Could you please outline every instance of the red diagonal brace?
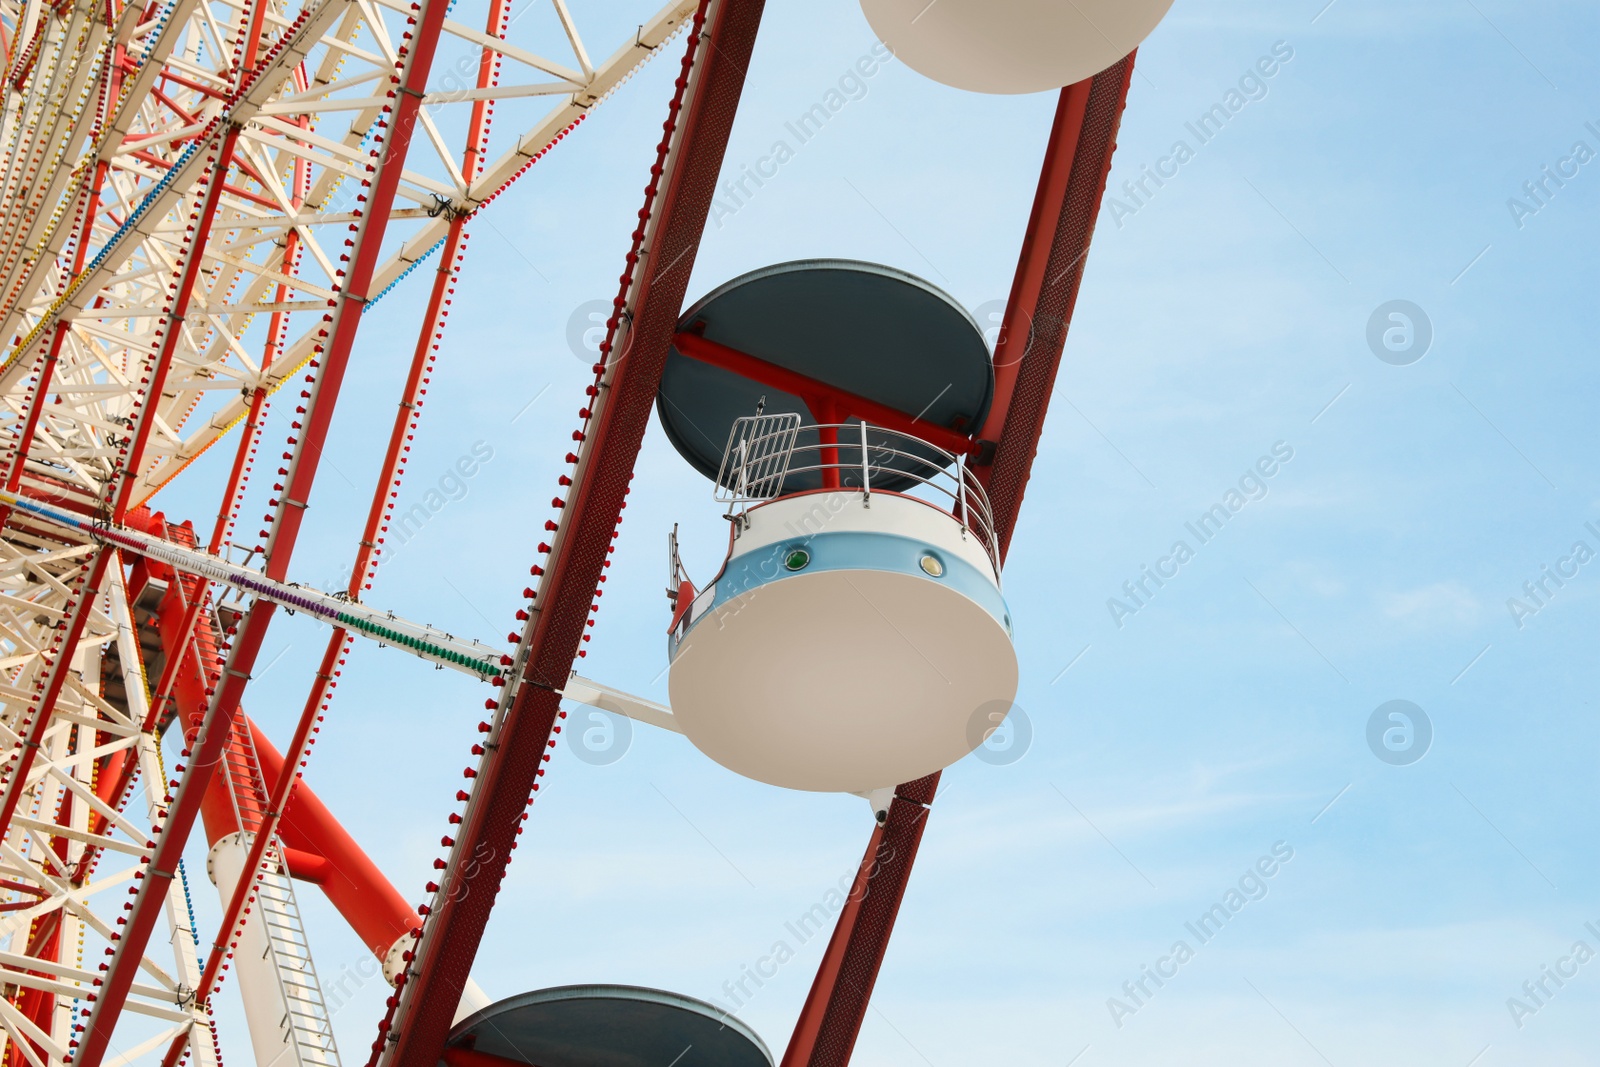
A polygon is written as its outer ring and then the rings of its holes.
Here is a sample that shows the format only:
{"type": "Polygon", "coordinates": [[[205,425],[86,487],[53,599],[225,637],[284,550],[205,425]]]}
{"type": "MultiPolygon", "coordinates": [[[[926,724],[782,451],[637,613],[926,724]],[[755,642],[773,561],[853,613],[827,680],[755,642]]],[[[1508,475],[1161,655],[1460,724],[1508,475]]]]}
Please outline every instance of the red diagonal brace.
{"type": "MultiPolygon", "coordinates": [[[[926,441],[956,456],[966,455],[974,443],[967,435],[924,420],[868,398],[847,391],[753,355],[692,333],[677,333],[673,345],[686,357],[724,369],[748,379],[798,396],[808,405],[818,422],[831,423],[852,417],[926,441]]],[[[836,456],[823,462],[837,463],[836,456]]]]}
{"type": "Polygon", "coordinates": [[[1042,431],[1097,218],[1134,63],[1134,53],[1092,78],[1063,90],[1047,155],[996,351],[997,375],[996,396],[985,437],[998,443],[991,465],[975,470],[987,489],[1002,557],[1009,543],[1042,431]]]}
{"type": "MultiPolygon", "coordinates": [[[[437,332],[442,328],[444,304],[455,278],[464,239],[465,215],[452,216],[392,429],[389,444],[376,481],[368,517],[347,584],[346,594],[359,601],[370,564],[376,556],[391,488],[399,473],[404,447],[437,332]]],[[[333,676],[347,646],[348,631],[336,625],[330,636],[278,777],[242,870],[257,873],[296,788],[296,781],[319,710],[326,705],[333,676]]],[[[258,880],[254,877],[241,877],[227,905],[195,995],[202,1000],[210,996],[234,929],[258,880]]],[[[470,183],[480,168],[480,143],[487,131],[489,118],[488,101],[476,101],[469,120],[462,171],[470,183]]],[[[510,0],[491,0],[485,33],[500,36],[509,11],[510,0]]],[[[477,88],[491,85],[499,70],[496,58],[486,49],[481,57],[477,88]]],[[[175,1038],[164,1060],[164,1067],[174,1066],[188,1035],[175,1038]]],[[[368,938],[369,947],[382,961],[394,942],[376,943],[368,938]]],[[[403,912],[409,924],[418,917],[406,905],[403,912]]],[[[381,914],[396,912],[392,906],[371,909],[381,914]]]]}
{"type": "Polygon", "coordinates": [[[384,1067],[435,1067],[501,884],[556,718],[563,685],[573,664],[654,402],[712,199],[764,6],[763,0],[714,0],[703,4],[691,33],[687,66],[677,84],[685,94],[682,110],[669,120],[650,190],[660,198],[638,232],[646,250],[629,270],[630,288],[618,304],[633,309],[624,356],[612,364],[581,448],[583,455],[539,592],[540,610],[521,639],[526,654],[519,684],[491,737],[446,870],[413,961],[409,962],[393,1019],[385,1021],[375,1057],[384,1067]]]}
{"type": "Polygon", "coordinates": [[[799,1067],[819,1063],[847,1064],[869,1000],[883,952],[895,921],[939,778],[936,774],[898,788],[884,823],[874,831],[807,998],[780,1067],[799,1067]]]}
{"type": "MultiPolygon", "coordinates": [[[[1111,159],[1133,64],[1132,54],[1100,74],[1062,91],[996,354],[996,398],[981,438],[997,441],[993,464],[976,469],[987,483],[1003,559],[1037,447],[1111,159]]],[[[884,827],[871,838],[862,871],[879,864],[859,904],[843,910],[782,1062],[782,1067],[844,1067],[848,1065],[892,931],[939,775],[899,787],[884,827]]]]}

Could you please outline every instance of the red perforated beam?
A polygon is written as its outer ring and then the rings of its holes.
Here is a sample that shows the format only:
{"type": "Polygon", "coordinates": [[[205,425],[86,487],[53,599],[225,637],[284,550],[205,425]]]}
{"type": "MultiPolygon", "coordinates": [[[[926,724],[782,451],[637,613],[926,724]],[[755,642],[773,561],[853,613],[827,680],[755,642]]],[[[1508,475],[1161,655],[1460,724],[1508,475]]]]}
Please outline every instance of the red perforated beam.
{"type": "Polygon", "coordinates": [[[628,287],[618,306],[631,310],[629,321],[613,334],[605,351],[621,353],[607,369],[579,450],[582,455],[540,585],[536,610],[521,638],[520,679],[485,747],[489,750],[474,773],[473,790],[413,959],[407,963],[395,1012],[382,1026],[376,1059],[385,1067],[435,1067],[515,844],[521,820],[555,724],[560,694],[574,663],[645,432],[714,193],[763,10],[763,0],[712,0],[703,3],[690,39],[689,65],[678,82],[682,109],[666,123],[667,146],[652,172],[642,225],[643,250],[629,255],[628,287]]]}
{"type": "Polygon", "coordinates": [[[998,425],[992,414],[984,436],[997,442],[991,465],[975,471],[987,487],[1002,557],[1008,546],[1042,432],[1094,231],[1135,58],[1133,54],[1092,78],[1063,90],[1032,213],[996,348],[997,384],[994,411],[1005,412],[998,425]]]}

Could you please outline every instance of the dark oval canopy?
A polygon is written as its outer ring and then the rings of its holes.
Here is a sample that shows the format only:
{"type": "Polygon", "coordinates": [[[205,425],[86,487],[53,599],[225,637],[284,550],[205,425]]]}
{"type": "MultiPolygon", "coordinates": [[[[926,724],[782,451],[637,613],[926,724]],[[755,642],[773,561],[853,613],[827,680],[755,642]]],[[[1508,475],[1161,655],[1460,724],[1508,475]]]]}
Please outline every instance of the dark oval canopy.
{"type": "Polygon", "coordinates": [[[464,1019],[452,1031],[445,1047],[462,1047],[535,1067],[764,1067],[772,1067],[772,1057],[759,1037],[736,1017],[694,998],[660,990],[622,985],[576,985],[536,991],[498,1002],[464,1019]]]}
{"type": "MultiPolygon", "coordinates": [[[[981,330],[970,314],[947,293],[914,275],[886,266],[852,260],[816,259],[778,264],[740,276],[712,291],[683,313],[677,328],[887,407],[923,425],[969,434],[983,423],[993,396],[992,361],[981,330]]],[[[756,414],[758,400],[765,397],[765,413],[798,412],[804,428],[820,422],[857,422],[845,412],[816,412],[805,398],[686,355],[675,345],[669,354],[656,405],[664,431],[681,456],[706,477],[716,479],[732,424],[740,417],[756,414]]],[[[814,477],[792,476],[783,491],[814,488],[814,477]]],[[[858,462],[859,446],[852,455],[841,449],[841,462],[858,462]]],[[[815,432],[802,429],[800,442],[815,442],[815,432]]],[[[842,446],[859,439],[845,434],[842,446]]],[[[886,480],[880,488],[900,488],[886,480]]]]}

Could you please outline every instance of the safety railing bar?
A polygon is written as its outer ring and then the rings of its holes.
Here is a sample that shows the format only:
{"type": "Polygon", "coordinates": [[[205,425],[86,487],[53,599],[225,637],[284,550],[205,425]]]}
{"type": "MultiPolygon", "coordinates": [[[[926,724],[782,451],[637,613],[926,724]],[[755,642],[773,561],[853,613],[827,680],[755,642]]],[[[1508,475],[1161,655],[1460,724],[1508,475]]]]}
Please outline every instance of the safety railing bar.
{"type": "MultiPolygon", "coordinates": [[[[870,465],[879,477],[906,477],[919,484],[927,485],[944,493],[953,500],[959,496],[956,489],[942,484],[946,478],[954,485],[956,476],[947,471],[939,471],[935,476],[928,476],[917,471],[877,463],[870,465]]],[[[863,468],[859,462],[842,462],[821,463],[789,467],[789,474],[808,473],[829,470],[856,471],[863,468]]],[[[976,498],[981,490],[975,485],[966,491],[976,498]]]]}
{"type": "MultiPolygon", "coordinates": [[[[986,503],[976,498],[979,486],[969,485],[966,500],[967,519],[962,525],[978,534],[987,547],[991,545],[994,533],[992,514],[986,503]]],[[[962,518],[957,512],[964,502],[956,489],[913,477],[913,481],[937,494],[939,499],[922,501],[944,512],[960,523],[962,518]],[[945,507],[943,501],[948,501],[951,507],[945,507]]],[[[858,472],[860,468],[859,464],[840,463],[836,464],[791,468],[789,474],[807,474],[835,468],[845,472],[858,472]]],[[[880,470],[880,474],[905,476],[907,472],[892,469],[880,470]]],[[[850,486],[849,491],[855,491],[857,487],[850,486]]],[[[911,493],[900,493],[909,497],[911,493]]]]}
{"type": "MultiPolygon", "coordinates": [[[[960,458],[935,445],[910,436],[890,431],[884,431],[880,428],[873,428],[871,432],[882,433],[892,433],[897,437],[916,442],[921,447],[936,454],[944,462],[936,462],[924,454],[905,452],[893,449],[891,443],[887,442],[880,443],[869,440],[869,448],[874,451],[894,450],[899,454],[914,457],[928,464],[943,469],[955,463],[960,458]]],[[[840,442],[830,445],[820,442],[813,443],[797,441],[792,451],[814,451],[829,447],[854,448],[859,446],[840,442]]],[[[802,431],[811,429],[815,427],[803,427],[802,431]]],[[[834,427],[822,427],[829,430],[834,427]]],[[[843,430],[850,427],[838,427],[843,430]]]]}
{"type": "MultiPolygon", "coordinates": [[[[874,433],[910,440],[914,440],[928,449],[941,454],[953,462],[958,457],[942,447],[911,434],[878,426],[870,427],[874,433]]],[[[806,434],[821,430],[831,430],[836,431],[853,429],[861,424],[857,423],[815,423],[798,426],[797,434],[806,434]]]]}
{"type": "MultiPolygon", "coordinates": [[[[922,476],[917,472],[875,464],[873,468],[879,478],[904,477],[919,485],[925,486],[956,502],[964,491],[974,512],[987,518],[992,514],[981,494],[981,486],[968,482],[964,487],[951,476],[949,485],[944,484],[945,479],[936,479],[922,476]]],[[[840,470],[846,472],[861,471],[861,464],[840,462],[829,464],[816,464],[801,466],[790,466],[789,475],[815,473],[827,470],[840,470]]]]}
{"type": "MultiPolygon", "coordinates": [[[[872,458],[872,468],[881,474],[896,474],[919,478],[925,482],[935,482],[941,478],[955,478],[948,466],[941,466],[913,453],[907,453],[889,448],[874,448],[877,455],[872,458]],[[901,467],[891,466],[890,461],[896,459],[909,459],[916,467],[901,467]]],[[[838,469],[843,470],[857,469],[862,465],[858,458],[852,461],[820,462],[812,466],[820,470],[838,469]]],[[[850,445],[835,445],[838,451],[852,450],[850,445]]],[[[796,467],[790,462],[790,474],[807,467],[796,467]]]]}
{"type": "Polygon", "coordinates": [[[913,435],[870,425],[866,420],[844,423],[801,424],[797,413],[742,417],[732,426],[718,473],[717,497],[735,506],[730,518],[743,506],[779,498],[792,475],[823,475],[824,486],[837,479],[841,488],[861,491],[868,506],[874,483],[909,483],[902,494],[938,509],[975,534],[998,572],[997,538],[992,507],[983,486],[967,467],[965,454],[956,454],[913,435]],[[846,457],[856,448],[861,453],[852,460],[846,457]],[[830,472],[838,472],[844,476],[833,480],[830,472]],[[849,483],[859,477],[859,488],[849,483]],[[839,431],[855,431],[849,437],[839,431]]]}

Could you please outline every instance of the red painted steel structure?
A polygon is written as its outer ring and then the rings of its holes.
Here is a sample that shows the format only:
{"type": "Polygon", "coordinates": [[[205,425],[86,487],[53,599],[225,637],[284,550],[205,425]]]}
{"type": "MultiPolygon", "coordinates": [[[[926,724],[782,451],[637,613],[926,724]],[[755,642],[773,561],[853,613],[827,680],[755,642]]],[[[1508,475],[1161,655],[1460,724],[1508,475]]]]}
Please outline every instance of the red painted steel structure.
{"type": "MultiPolygon", "coordinates": [[[[456,212],[452,217],[414,349],[412,359],[345,592],[356,600],[369,582],[392,504],[391,486],[398,486],[408,432],[415,428],[418,401],[428,379],[448,293],[452,291],[464,249],[466,215],[456,212]]],[[[275,782],[242,870],[259,874],[265,868],[267,852],[298,783],[297,769],[306,755],[320,711],[327,709],[338,665],[343,663],[351,639],[347,629],[334,627],[275,782]]],[[[258,878],[241,878],[228,901],[197,988],[197,997],[203,1001],[211,994],[258,878]]],[[[414,910],[400,901],[405,925],[396,930],[394,901],[389,906],[361,919],[359,927],[371,928],[376,918],[383,943],[367,937],[368,948],[382,961],[396,940],[419,921],[414,910]]],[[[482,148],[489,124],[490,104],[486,99],[475,102],[468,124],[462,170],[470,181],[480,173],[482,148]]],[[[484,33],[497,37],[503,34],[510,7],[509,0],[491,0],[484,33]]],[[[492,86],[498,73],[498,58],[485,50],[480,56],[476,88],[492,86]]],[[[188,1037],[184,1034],[172,1042],[162,1067],[175,1066],[188,1037]]],[[[365,888],[376,889],[379,884],[398,900],[398,895],[381,877],[365,888]]],[[[347,848],[343,859],[354,860],[347,848]]]]}
{"type": "MultiPolygon", "coordinates": [[[[867,421],[874,425],[922,439],[958,456],[974,451],[974,440],[966,434],[927,422],[888,406],[695,334],[679,332],[673,339],[674,348],[687,357],[728,370],[741,376],[799,396],[821,423],[840,423],[848,416],[867,421]]],[[[822,464],[837,464],[837,452],[824,452],[822,464]]],[[[837,480],[837,468],[830,471],[837,480]]],[[[837,431],[823,431],[831,435],[837,431]]]]}
{"type": "MultiPolygon", "coordinates": [[[[297,774],[283,772],[286,765],[294,768],[249,718],[241,715],[226,744],[222,773],[214,777],[200,808],[208,845],[242,829],[255,833],[258,841],[268,840],[275,828],[286,843],[281,852],[292,876],[317,883],[348,923],[378,957],[418,922],[416,913],[297,774]],[[263,796],[258,798],[248,768],[259,763],[263,796]],[[263,828],[269,811],[280,812],[271,829],[263,828]],[[292,803],[273,804],[293,786],[292,803]]],[[[190,631],[189,605],[206,598],[205,582],[193,576],[180,575],[159,562],[136,560],[128,582],[130,598],[135,598],[151,577],[167,583],[167,591],[156,606],[151,623],[169,660],[179,661],[172,701],[185,738],[192,743],[207,708],[206,690],[214,684],[219,645],[209,617],[202,617],[199,632],[190,631]]],[[[201,1000],[213,990],[238,932],[235,923],[223,922],[213,943],[209,984],[195,987],[201,1000]]],[[[159,513],[130,520],[131,526],[182,544],[192,541],[184,529],[169,526],[159,513]]],[[[168,1047],[167,1062],[176,1062],[188,1040],[187,1035],[168,1047]]],[[[241,879],[240,885],[253,886],[254,879],[241,879]]]]}
{"type": "MultiPolygon", "coordinates": [[[[239,130],[230,128],[205,178],[206,194],[190,225],[189,255],[181,262],[166,314],[166,325],[152,365],[147,367],[143,400],[149,402],[132,439],[119,453],[118,473],[123,477],[122,489],[106,499],[115,519],[125,519],[134,481],[153,425],[154,398],[159,397],[195,287],[196,276],[225,185],[225,176],[235,152],[239,130]]],[[[58,358],[71,324],[63,319],[51,333],[13,454],[6,481],[7,491],[15,491],[20,484],[58,358]]],[[[81,587],[82,597],[56,653],[57,664],[69,664],[112,553],[100,548],[81,587]]],[[[83,270],[108,163],[99,159],[87,188],[69,278],[83,270]]],[[[118,752],[103,769],[99,790],[102,798],[115,805],[124,796],[136,768],[127,752],[118,752]],[[106,782],[117,783],[109,791],[106,782]]],[[[0,827],[8,826],[39,744],[31,738],[7,783],[6,795],[0,801],[0,827]]],[[[32,721],[35,730],[44,730],[60,690],[60,679],[54,676],[45,688],[32,721]]],[[[107,70],[103,88],[107,99],[115,99],[123,82],[120,66],[107,70]]],[[[96,849],[88,848],[77,863],[73,877],[81,883],[96,860],[96,849]]],[[[248,57],[253,66],[263,13],[259,7],[249,36],[248,57]]],[[[9,518],[10,507],[0,507],[0,526],[9,518]]],[[[63,823],[71,811],[68,803],[59,815],[63,823]]],[[[107,485],[108,495],[116,489],[115,477],[107,485]]],[[[105,820],[96,813],[91,818],[102,826],[105,820]]]]}
{"type": "MultiPolygon", "coordinates": [[[[146,369],[144,398],[132,439],[119,450],[120,489],[114,477],[107,483],[107,501],[113,521],[121,521],[126,515],[145,448],[155,424],[155,398],[161,396],[202,261],[201,255],[219,204],[227,161],[239,134],[235,127],[224,137],[223,146],[208,175],[205,193],[191,223],[190,254],[180,267],[159,347],[146,369]]],[[[99,587],[114,552],[108,545],[99,548],[81,582],[79,598],[74,605],[42,693],[36,700],[32,720],[17,760],[12,764],[0,806],[0,828],[11,823],[54,707],[65,681],[77,646],[100,591],[99,587]]],[[[24,441],[17,465],[20,470],[29,441],[24,441]]],[[[42,402],[42,392],[35,394],[36,405],[42,402]]]]}
{"type": "MultiPolygon", "coordinates": [[[[364,306],[371,295],[371,282],[445,17],[446,0],[420,0],[393,82],[396,95],[371,177],[363,180],[369,203],[353,229],[344,282],[325,320],[319,373],[312,373],[304,426],[287,463],[285,485],[266,547],[266,575],[282,580],[292,557],[364,306]]],[[[246,685],[275,610],[273,603],[257,600],[244,616],[228,661],[194,743],[189,773],[183,776],[147,866],[118,945],[89,1016],[74,1061],[82,1067],[99,1067],[185,845],[223,752],[246,685]]]]}
{"type": "MultiPolygon", "coordinates": [[[[7,491],[14,492],[20,484],[25,465],[44,405],[43,398],[49,391],[56,364],[69,327],[62,322],[51,334],[30,391],[23,427],[19,430],[5,484],[7,491]]],[[[81,270],[87,258],[92,228],[107,168],[103,161],[96,164],[93,178],[84,192],[74,252],[67,278],[81,270]]],[[[43,924],[34,924],[29,933],[24,954],[31,958],[58,964],[61,957],[61,932],[58,915],[53,915],[43,924]]],[[[55,995],[36,990],[25,990],[18,999],[18,1010],[42,1032],[57,1003],[55,995]]],[[[74,870],[72,880],[74,887],[80,886],[88,873],[90,849],[74,870]]],[[[19,1067],[27,1060],[14,1044],[7,1048],[7,1065],[19,1067]]],[[[72,815],[72,798],[64,797],[58,815],[58,823],[66,824],[72,815]]],[[[108,794],[102,781],[99,798],[115,805],[123,793],[108,794]]],[[[61,860],[66,860],[64,839],[56,838],[51,842],[61,860]]],[[[0,528],[10,519],[10,506],[0,506],[0,528]]],[[[113,93],[121,77],[115,74],[109,80],[113,93]]],[[[96,813],[92,813],[91,823],[102,818],[96,813]]],[[[35,1042],[34,1053],[39,1055],[40,1050],[35,1042]]]]}
{"type": "MultiPolygon", "coordinates": [[[[418,922],[416,913],[357,844],[309,785],[298,781],[279,825],[290,871],[296,878],[312,872],[327,897],[366,945],[378,956],[418,922]]],[[[198,631],[188,629],[188,606],[205,595],[204,582],[193,576],[182,576],[162,564],[137,559],[128,578],[129,596],[136,599],[150,577],[167,583],[169,589],[156,606],[150,624],[167,658],[180,660],[171,702],[187,741],[192,741],[208,705],[206,694],[220,661],[218,640],[208,619],[198,631]]],[[[280,787],[286,759],[248,716],[240,716],[241,729],[229,735],[224,763],[253,760],[259,764],[263,787],[269,795],[280,787]]],[[[226,775],[215,776],[200,806],[208,845],[240,829],[226,775]]],[[[142,511],[130,515],[129,526],[185,545],[192,540],[183,528],[169,525],[161,514],[142,511]]]]}
{"type": "MultiPolygon", "coordinates": [[[[987,483],[1002,559],[1010,540],[1057,373],[1116,138],[1134,60],[1133,54],[1103,72],[1062,91],[996,354],[996,403],[980,437],[996,442],[992,462],[973,468],[987,483]]],[[[852,892],[852,905],[842,911],[780,1067],[843,1067],[849,1062],[905,891],[940,774],[898,787],[884,825],[873,834],[852,892]]]]}
{"type": "Polygon", "coordinates": [[[518,645],[514,690],[503,698],[479,768],[458,833],[412,960],[408,961],[392,1016],[382,1022],[372,1061],[387,1067],[435,1067],[505,871],[559,713],[560,693],[579,651],[687,289],[760,23],[764,0],[705,0],[697,14],[660,146],[612,318],[586,428],[574,434],[580,443],[571,493],[547,555],[534,609],[518,645]]]}
{"type": "MultiPolygon", "coordinates": [[[[152,690],[147,717],[142,726],[145,733],[153,731],[169,705],[180,671],[186,669],[204,685],[207,673],[190,644],[207,599],[197,582],[194,595],[184,597],[184,584],[175,585],[183,620],[175,633],[163,633],[168,654],[158,681],[152,690]]],[[[220,552],[233,526],[250,465],[250,458],[258,444],[268,392],[259,384],[251,390],[250,409],[241,433],[207,549],[212,554],[220,552]]],[[[129,752],[117,752],[100,772],[100,781],[117,783],[106,794],[115,804],[125,797],[138,768],[129,752]]],[[[265,373],[281,350],[286,314],[280,310],[271,315],[260,366],[265,373]]],[[[240,73],[253,66],[257,58],[264,4],[256,7],[240,73]]],[[[301,206],[309,180],[309,165],[297,160],[293,169],[293,207],[301,206]]],[[[285,234],[284,274],[293,277],[299,244],[299,232],[292,229],[285,234]]],[[[83,879],[95,858],[95,849],[86,850],[76,874],[83,879]]],[[[275,301],[281,304],[291,291],[287,280],[277,285],[275,301]]],[[[156,524],[133,523],[148,532],[165,538],[167,531],[156,524]]],[[[236,152],[228,157],[237,162],[236,152]]]]}
{"type": "MultiPolygon", "coordinates": [[[[160,396],[175,352],[178,333],[187,311],[203,249],[217,212],[227,165],[224,161],[209,168],[204,195],[191,223],[190,255],[179,267],[161,341],[154,356],[145,366],[145,399],[132,436],[119,452],[120,490],[114,478],[107,482],[105,502],[115,521],[126,517],[134,480],[156,418],[153,398],[160,396]]],[[[108,546],[100,546],[78,584],[77,595],[55,653],[55,657],[34,706],[28,728],[0,800],[0,827],[10,825],[66,678],[107,569],[118,554],[108,546]]],[[[53,331],[7,479],[8,489],[20,483],[52,371],[69,327],[64,321],[53,331]]],[[[45,928],[33,930],[27,945],[31,957],[55,962],[60,954],[60,928],[53,919],[45,928]]],[[[74,270],[82,269],[104,169],[97,165],[94,186],[86,195],[85,216],[74,259],[74,270]]],[[[24,1009],[37,1026],[55,1008],[52,996],[32,995],[24,1009]]],[[[91,848],[80,859],[73,874],[80,883],[92,866],[95,854],[91,848]]],[[[72,817],[71,797],[64,798],[56,817],[62,826],[72,817]]],[[[232,149],[236,131],[224,140],[223,160],[232,149]]],[[[9,1058],[13,1063],[19,1050],[12,1046],[9,1058]]],[[[55,846],[64,861],[64,842],[55,846]]],[[[115,801],[123,793],[120,787],[109,799],[115,801]]]]}
{"type": "MultiPolygon", "coordinates": [[[[453,851],[426,919],[375,1048],[376,1063],[433,1067],[463,988],[559,716],[559,692],[581,648],[668,347],[802,396],[824,422],[855,415],[965,454],[988,486],[1002,555],[1010,540],[1056,376],[1134,59],[1062,91],[997,350],[995,402],[987,423],[972,437],[934,426],[699,337],[674,333],[761,17],[762,0],[702,0],[604,352],[622,354],[600,366],[571,479],[573,490],[551,538],[535,607],[517,647],[515,681],[500,704],[453,851]]],[[[221,661],[195,633],[206,599],[203,581],[172,581],[169,656],[150,711],[153,721],[173,697],[185,719],[199,718],[191,770],[183,776],[106,977],[78,1052],[69,1062],[98,1066],[194,819],[217,798],[216,765],[235,741],[238,704],[275,608],[264,601],[250,607],[222,676],[212,674],[221,661]]],[[[422,0],[396,82],[398,95],[369,188],[372,202],[355,227],[346,283],[331,303],[305,423],[291,455],[266,553],[268,574],[281,579],[287,570],[371,279],[446,8],[444,0],[422,0]]],[[[939,775],[897,787],[885,824],[875,830],[783,1061],[785,1066],[847,1064],[899,909],[939,775]]],[[[281,828],[292,873],[329,885],[329,896],[380,956],[417,917],[296,775],[348,637],[336,629],[285,756],[256,735],[269,797],[246,870],[259,870],[272,832],[281,828]]],[[[462,249],[464,215],[452,218],[349,586],[357,598],[379,549],[389,493],[404,463],[402,450],[462,249]]],[[[240,130],[232,126],[217,149],[160,345],[151,358],[144,397],[159,397],[222,190],[253,196],[224,182],[231,165],[252,174],[233,150],[240,130]]],[[[10,820],[54,698],[111,556],[102,548],[82,582],[0,806],[0,826],[10,820]]],[[[232,521],[266,395],[257,387],[209,546],[217,552],[232,521]]],[[[51,333],[6,484],[18,485],[66,323],[51,333]]],[[[107,502],[124,519],[153,421],[154,403],[144,405],[107,502]]],[[[246,878],[231,899],[201,981],[201,1000],[210,992],[254,880],[246,878]]],[[[479,100],[472,115],[462,171],[476,176],[489,103],[479,100]]],[[[242,44],[241,82],[255,65],[265,4],[257,3],[242,44]]],[[[125,796],[134,768],[125,758],[96,787],[113,804],[125,796]]],[[[99,181],[92,182],[74,272],[82,267],[99,181]]],[[[486,33],[502,34],[510,2],[493,0],[486,33]]],[[[478,88],[493,84],[495,57],[483,51],[478,88]]],[[[276,312],[262,366],[270,365],[280,341],[276,312]]],[[[91,848],[77,864],[80,877],[93,865],[91,848]]],[[[182,1039],[168,1049],[169,1066],[182,1051],[182,1039]]]]}
{"type": "Polygon", "coordinates": [[[985,484],[996,521],[1001,553],[1008,547],[1045,420],[1086,261],[1132,73],[1136,53],[1090,79],[1062,90],[1050,142],[997,346],[997,385],[994,411],[1004,410],[992,463],[974,469],[985,484]]]}

